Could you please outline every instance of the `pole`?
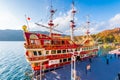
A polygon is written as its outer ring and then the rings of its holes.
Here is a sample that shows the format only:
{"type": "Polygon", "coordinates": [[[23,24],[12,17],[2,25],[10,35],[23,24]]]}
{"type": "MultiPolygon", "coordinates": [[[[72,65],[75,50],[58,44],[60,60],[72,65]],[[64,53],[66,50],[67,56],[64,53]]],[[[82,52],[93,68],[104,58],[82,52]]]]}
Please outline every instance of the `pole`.
{"type": "Polygon", "coordinates": [[[27,24],[28,30],[29,32],[30,27],[29,29],[29,25],[26,14],[25,15],[25,19],[27,24]]]}
{"type": "Polygon", "coordinates": [[[42,78],[41,72],[42,74],[42,61],[40,64],[40,80],[42,80],[42,79],[41,76],[42,78]]]}
{"type": "Polygon", "coordinates": [[[74,40],[73,35],[73,28],[71,26],[71,40],[73,41],[74,40]]]}
{"type": "Polygon", "coordinates": [[[75,57],[74,55],[74,80],[75,80],[76,76],[76,66],[75,63],[76,65],[75,57]]]}
{"type": "Polygon", "coordinates": [[[72,59],[71,64],[71,80],[75,80],[76,76],[76,69],[75,56],[73,55],[72,54],[72,58],[71,61],[72,59]]]}
{"type": "Polygon", "coordinates": [[[73,75],[72,70],[73,66],[72,64],[73,60],[72,62],[72,56],[71,58],[71,80],[73,80],[73,75]]]}

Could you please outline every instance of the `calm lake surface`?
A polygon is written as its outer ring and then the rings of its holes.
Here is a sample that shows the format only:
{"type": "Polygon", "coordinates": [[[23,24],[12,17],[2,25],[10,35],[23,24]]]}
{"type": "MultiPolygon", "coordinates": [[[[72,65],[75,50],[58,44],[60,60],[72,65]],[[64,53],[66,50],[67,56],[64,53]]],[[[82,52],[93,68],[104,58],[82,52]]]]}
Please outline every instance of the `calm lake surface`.
{"type": "Polygon", "coordinates": [[[25,51],[23,45],[24,42],[20,41],[22,42],[13,41],[7,42],[8,41],[4,41],[0,42],[0,80],[29,80],[29,77],[25,74],[31,70],[29,69],[31,69],[29,65],[26,61],[24,55],[25,51]]]}
{"type": "MultiPolygon", "coordinates": [[[[24,54],[25,54],[24,43],[23,41],[19,42],[20,41],[13,41],[9,42],[5,41],[1,41],[0,44],[0,80],[31,80],[30,77],[31,73],[32,74],[30,65],[29,64],[26,60],[24,54]]],[[[77,76],[78,76],[82,79],[80,80],[115,80],[115,79],[120,71],[120,58],[117,58],[112,55],[112,58],[109,58],[109,64],[106,64],[106,58],[104,56],[96,57],[92,59],[92,63],[89,62],[89,60],[81,61],[76,62],[76,66],[77,76]],[[88,64],[92,65],[91,66],[91,71],[92,72],[88,71],[87,75],[85,69],[88,64]]],[[[71,80],[71,69],[70,65],[65,65],[67,66],[63,66],[63,68],[53,71],[46,73],[45,78],[42,80],[71,80]]]]}

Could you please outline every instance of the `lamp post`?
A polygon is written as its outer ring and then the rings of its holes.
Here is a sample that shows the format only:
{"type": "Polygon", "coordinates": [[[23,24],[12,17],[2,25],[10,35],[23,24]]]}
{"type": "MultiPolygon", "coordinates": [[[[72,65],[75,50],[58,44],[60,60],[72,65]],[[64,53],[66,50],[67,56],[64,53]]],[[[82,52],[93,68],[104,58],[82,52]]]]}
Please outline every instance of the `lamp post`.
{"type": "Polygon", "coordinates": [[[76,76],[76,60],[75,62],[76,59],[74,55],[72,55],[71,60],[72,60],[71,63],[71,80],[75,80],[76,76]]]}

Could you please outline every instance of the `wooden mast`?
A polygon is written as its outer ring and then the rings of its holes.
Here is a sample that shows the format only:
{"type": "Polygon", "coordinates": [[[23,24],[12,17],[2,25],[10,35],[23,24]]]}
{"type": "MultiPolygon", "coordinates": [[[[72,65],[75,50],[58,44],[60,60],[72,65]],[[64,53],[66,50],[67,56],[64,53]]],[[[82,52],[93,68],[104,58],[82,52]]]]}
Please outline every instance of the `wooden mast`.
{"type": "Polygon", "coordinates": [[[75,23],[74,18],[76,11],[74,8],[74,1],[72,1],[72,11],[71,12],[72,16],[72,20],[69,22],[71,22],[70,25],[71,36],[71,40],[74,41],[74,27],[76,26],[75,23]]]}

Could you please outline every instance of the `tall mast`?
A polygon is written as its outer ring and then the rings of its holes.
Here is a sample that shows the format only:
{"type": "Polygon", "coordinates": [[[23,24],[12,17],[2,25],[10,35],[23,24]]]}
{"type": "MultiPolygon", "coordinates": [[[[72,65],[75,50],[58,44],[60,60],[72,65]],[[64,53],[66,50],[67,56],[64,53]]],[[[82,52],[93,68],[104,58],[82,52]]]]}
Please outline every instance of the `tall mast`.
{"type": "MultiPolygon", "coordinates": [[[[75,23],[74,18],[76,11],[74,8],[74,1],[72,1],[72,11],[71,12],[72,16],[72,20],[70,21],[71,23],[70,22],[71,35],[71,40],[74,41],[74,33],[73,35],[74,31],[74,27],[76,26],[75,23]]],[[[72,59],[71,64],[71,80],[75,80],[76,76],[76,58],[74,52],[73,53],[73,54],[71,58],[72,58],[71,61],[72,59]]]]}
{"type": "Polygon", "coordinates": [[[74,40],[73,35],[74,37],[74,27],[76,26],[75,23],[74,18],[76,11],[74,8],[74,1],[72,1],[72,11],[71,12],[72,16],[72,20],[70,21],[70,25],[71,37],[72,42],[74,40]]]}
{"type": "Polygon", "coordinates": [[[50,13],[50,21],[49,19],[48,25],[50,28],[50,34],[49,34],[51,38],[52,30],[54,25],[53,20],[53,16],[55,12],[55,10],[53,8],[52,4],[52,0],[51,0],[51,4],[50,13]]]}
{"type": "Polygon", "coordinates": [[[86,25],[87,23],[87,29],[86,34],[88,37],[90,33],[89,28],[90,23],[89,18],[89,14],[87,17],[86,25]]]}

